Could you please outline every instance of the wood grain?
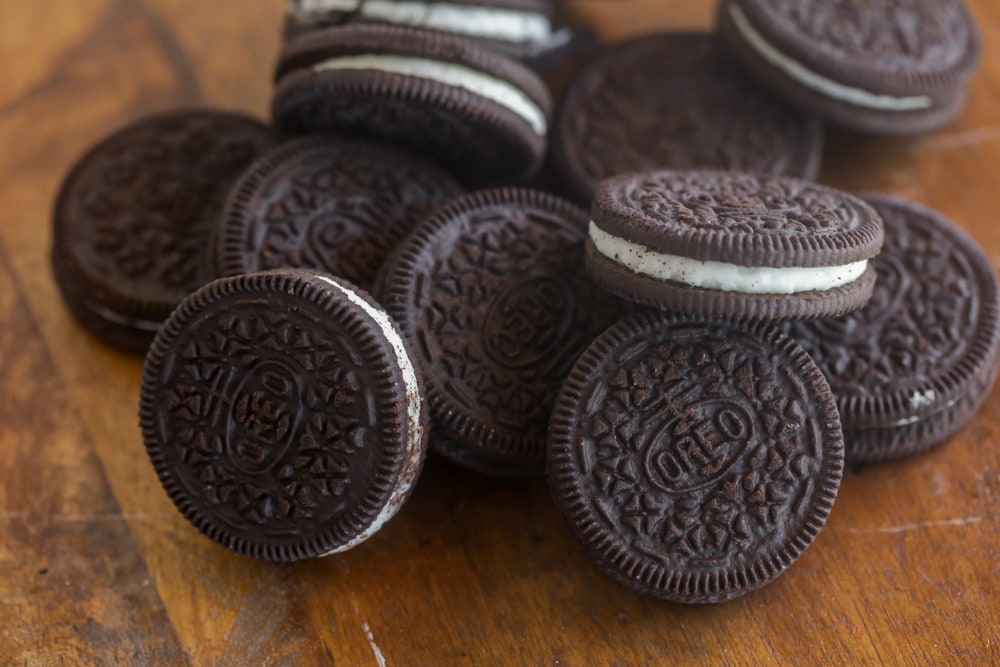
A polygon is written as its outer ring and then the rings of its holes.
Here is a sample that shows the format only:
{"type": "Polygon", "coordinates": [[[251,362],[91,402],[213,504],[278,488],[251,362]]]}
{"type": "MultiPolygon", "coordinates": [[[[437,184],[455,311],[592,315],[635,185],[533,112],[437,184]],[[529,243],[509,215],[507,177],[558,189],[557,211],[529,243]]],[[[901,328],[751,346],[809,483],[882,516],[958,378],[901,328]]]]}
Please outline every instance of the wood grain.
{"type": "MultiPolygon", "coordinates": [[[[479,478],[432,459],[410,502],[382,533],[351,553],[292,566],[275,566],[236,557],[199,536],[174,510],[149,467],[135,421],[141,361],[106,348],[82,331],[63,308],[48,267],[50,204],[67,167],[86,147],[123,123],[155,110],[185,105],[213,105],[266,115],[282,2],[177,0],[51,0],[45,3],[3,3],[0,20],[0,396],[0,664],[222,664],[557,665],[831,663],[852,664],[990,664],[1000,660],[1000,391],[993,392],[978,419],[943,447],[903,463],[868,467],[847,476],[827,527],[797,565],[767,588],[726,605],[695,609],[638,598],[599,575],[574,549],[541,481],[510,483],[479,478]]],[[[1000,159],[1000,6],[988,0],[970,2],[983,28],[985,56],[962,117],[943,130],[914,140],[885,140],[831,132],[821,180],[844,188],[889,191],[937,207],[967,229],[1000,264],[1000,229],[993,172],[1000,159]]],[[[657,28],[709,26],[714,3],[688,0],[579,0],[569,4],[579,18],[599,25],[606,40],[657,28]]]]}

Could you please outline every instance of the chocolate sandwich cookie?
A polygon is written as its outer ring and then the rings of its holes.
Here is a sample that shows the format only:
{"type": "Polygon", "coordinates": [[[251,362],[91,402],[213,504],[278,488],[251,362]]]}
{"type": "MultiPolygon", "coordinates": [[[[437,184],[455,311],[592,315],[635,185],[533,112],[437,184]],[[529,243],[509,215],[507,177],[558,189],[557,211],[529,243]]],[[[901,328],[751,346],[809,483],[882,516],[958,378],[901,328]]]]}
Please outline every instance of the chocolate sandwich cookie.
{"type": "Polygon", "coordinates": [[[718,31],[750,73],[790,101],[843,126],[867,132],[895,134],[922,132],[945,124],[959,112],[964,101],[966,85],[980,57],[980,40],[974,20],[962,0],[883,0],[876,2],[865,0],[721,0],[718,11],[718,31]]]}
{"type": "Polygon", "coordinates": [[[599,181],[621,173],[659,168],[719,168],[813,178],[818,168],[822,145],[821,122],[783,102],[744,73],[709,33],[664,33],[628,40],[602,51],[573,81],[560,108],[553,132],[553,156],[560,175],[574,197],[589,205],[599,181]]]}
{"type": "Polygon", "coordinates": [[[848,194],[796,178],[706,170],[698,171],[659,171],[623,175],[601,182],[593,206],[586,253],[587,268],[594,279],[605,288],[629,300],[708,319],[722,318],[786,320],[831,317],[860,308],[871,295],[876,273],[867,263],[881,248],[883,233],[880,218],[870,206],[848,194]]]}
{"type": "Polygon", "coordinates": [[[548,479],[557,504],[586,555],[612,578],[641,593],[683,603],[721,602],[740,596],[773,580],[798,558],[822,528],[834,502],[843,471],[843,437],[835,401],[824,376],[802,348],[771,324],[704,323],[648,312],[619,322],[593,342],[574,366],[558,398],[551,425],[548,456],[548,479]]]}
{"type": "Polygon", "coordinates": [[[381,300],[413,345],[419,367],[423,369],[431,414],[438,432],[450,441],[471,451],[466,457],[452,447],[438,447],[438,452],[460,464],[472,461],[472,467],[482,471],[495,461],[497,471],[543,472],[546,431],[555,394],[581,349],[618,317],[622,306],[592,283],[583,271],[582,260],[587,218],[584,211],[556,197],[532,190],[499,189],[471,193],[444,207],[416,229],[385,265],[381,300]]]}
{"type": "Polygon", "coordinates": [[[542,163],[546,147],[551,101],[546,85],[524,65],[458,36],[418,29],[379,25],[356,24],[309,32],[288,42],[278,65],[278,79],[271,106],[275,123],[292,134],[331,131],[362,134],[393,142],[440,161],[469,183],[512,181],[532,176],[542,163]]]}
{"type": "Polygon", "coordinates": [[[321,274],[294,269],[219,279],[187,298],[159,331],[145,362],[141,392],[140,421],[149,456],[164,487],[177,508],[206,536],[239,553],[261,559],[291,561],[345,551],[367,539],[391,519],[407,497],[422,468],[428,425],[421,382],[404,341],[389,317],[367,295],[345,281],[321,274]]]}
{"type": "Polygon", "coordinates": [[[289,0],[286,13],[285,39],[316,29],[353,23],[380,23],[441,31],[472,39],[486,47],[501,51],[511,57],[522,60],[546,50],[557,37],[553,32],[553,4],[546,0],[375,0],[289,0]]]}
{"type": "Polygon", "coordinates": [[[879,212],[885,223],[886,245],[872,264],[879,276],[872,299],[863,309],[838,319],[796,324],[788,329],[824,370],[836,395],[843,421],[849,463],[896,458],[925,450],[948,439],[970,421],[986,399],[997,375],[1000,323],[997,276],[988,258],[970,237],[938,213],[919,205],[885,196],[869,196],[865,199],[879,212]]]}
{"type": "Polygon", "coordinates": [[[447,173],[428,161],[389,146],[338,137],[309,137],[287,143],[262,156],[235,184],[220,217],[213,248],[220,275],[236,275],[283,267],[317,269],[342,277],[368,291],[386,256],[409,231],[433,210],[463,192],[447,173]]]}
{"type": "Polygon", "coordinates": [[[56,281],[67,305],[80,322],[101,339],[127,350],[144,353],[162,322],[184,297],[213,278],[208,247],[212,226],[231,185],[252,161],[276,142],[270,130],[258,121],[238,114],[201,110],[168,113],[146,118],[109,136],[90,150],[76,163],[63,183],[54,208],[51,259],[56,281]]]}

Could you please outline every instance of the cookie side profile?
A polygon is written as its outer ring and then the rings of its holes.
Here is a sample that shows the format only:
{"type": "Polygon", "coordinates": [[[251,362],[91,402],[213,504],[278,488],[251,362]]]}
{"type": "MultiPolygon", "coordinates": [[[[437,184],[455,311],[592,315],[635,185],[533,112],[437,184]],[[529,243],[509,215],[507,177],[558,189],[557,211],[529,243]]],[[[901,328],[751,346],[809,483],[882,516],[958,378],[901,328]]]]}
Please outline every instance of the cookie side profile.
{"type": "Polygon", "coordinates": [[[852,196],[820,185],[786,177],[709,170],[659,171],[622,175],[602,182],[592,208],[586,256],[588,271],[598,283],[625,299],[709,319],[814,319],[858,309],[870,297],[875,275],[868,262],[881,248],[883,231],[878,215],[870,206],[852,196]]]}
{"type": "Polygon", "coordinates": [[[550,431],[547,470],[552,493],[575,539],[595,565],[618,582],[642,594],[682,603],[709,603],[727,601],[767,584],[789,567],[812,542],[824,524],[835,499],[843,471],[843,437],[835,401],[824,376],[800,346],[771,324],[742,325],[699,322],[665,314],[645,313],[621,321],[597,338],[576,362],[557,400],[550,431]]]}
{"type": "Polygon", "coordinates": [[[900,0],[872,3],[859,0],[837,3],[815,0],[723,0],[718,9],[718,32],[747,70],[790,101],[843,126],[873,133],[906,134],[931,130],[948,122],[961,110],[968,81],[980,58],[981,44],[975,22],[962,0],[931,2],[900,0]]]}
{"type": "Polygon", "coordinates": [[[345,551],[367,539],[395,514],[411,490],[423,463],[428,426],[421,380],[404,341],[388,316],[366,295],[342,279],[295,269],[215,280],[184,301],[159,332],[145,361],[140,404],[140,423],[150,459],[163,486],[178,510],[209,538],[241,554],[266,560],[291,561],[345,551]]]}
{"type": "Polygon", "coordinates": [[[287,45],[272,103],[272,115],[277,125],[290,134],[337,132],[364,135],[392,142],[437,160],[470,183],[507,182],[530,177],[540,168],[545,152],[551,112],[551,98],[545,85],[533,72],[521,64],[460,37],[418,29],[378,25],[354,24],[308,33],[287,45]]]}

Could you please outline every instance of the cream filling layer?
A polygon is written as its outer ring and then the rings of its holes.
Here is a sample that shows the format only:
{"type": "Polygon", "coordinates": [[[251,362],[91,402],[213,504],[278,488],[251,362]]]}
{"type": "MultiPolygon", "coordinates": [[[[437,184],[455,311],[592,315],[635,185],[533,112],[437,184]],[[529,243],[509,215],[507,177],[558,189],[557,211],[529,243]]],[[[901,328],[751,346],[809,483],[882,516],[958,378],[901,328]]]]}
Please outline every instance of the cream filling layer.
{"type": "Polygon", "coordinates": [[[333,70],[373,70],[430,80],[448,86],[460,88],[504,106],[526,121],[537,134],[545,136],[547,129],[547,119],[542,109],[517,87],[498,78],[459,64],[408,56],[381,54],[360,54],[335,57],[314,65],[312,70],[317,72],[333,70]]]}
{"type": "MultiPolygon", "coordinates": [[[[424,439],[422,414],[424,407],[422,402],[416,370],[407,352],[401,337],[387,313],[373,307],[358,294],[323,276],[317,276],[350,301],[372,319],[384,336],[393,352],[402,374],[406,399],[408,441],[405,444],[404,461],[401,468],[404,472],[417,466],[422,453],[424,439]]],[[[415,481],[416,475],[412,475],[409,479],[401,479],[392,491],[386,503],[370,525],[355,537],[339,547],[322,555],[327,555],[344,552],[363,542],[380,530],[400,509],[402,501],[415,481]]]]}
{"type": "Polygon", "coordinates": [[[97,304],[91,303],[84,303],[83,306],[107,322],[148,332],[157,332],[161,327],[164,322],[133,318],[119,313],[97,304]]]}
{"type": "Polygon", "coordinates": [[[607,233],[591,221],[589,225],[589,235],[597,250],[604,256],[636,273],[663,281],[672,281],[699,288],[750,294],[791,294],[832,289],[853,282],[865,272],[868,262],[864,260],[846,265],[818,267],[749,267],[715,261],[705,261],[663,253],[607,233]]]}
{"type": "Polygon", "coordinates": [[[897,97],[873,93],[863,89],[845,85],[812,71],[782,52],[769,42],[753,27],[743,11],[733,2],[729,2],[728,11],[740,35],[757,54],[786,75],[804,86],[833,99],[860,107],[882,111],[897,112],[914,111],[933,107],[933,100],[927,96],[897,97]]]}
{"type": "Polygon", "coordinates": [[[545,43],[552,35],[551,21],[544,14],[491,7],[478,7],[447,3],[431,3],[413,1],[371,0],[290,0],[287,13],[305,20],[332,11],[356,12],[362,17],[397,24],[430,28],[460,34],[515,43],[545,43]]]}

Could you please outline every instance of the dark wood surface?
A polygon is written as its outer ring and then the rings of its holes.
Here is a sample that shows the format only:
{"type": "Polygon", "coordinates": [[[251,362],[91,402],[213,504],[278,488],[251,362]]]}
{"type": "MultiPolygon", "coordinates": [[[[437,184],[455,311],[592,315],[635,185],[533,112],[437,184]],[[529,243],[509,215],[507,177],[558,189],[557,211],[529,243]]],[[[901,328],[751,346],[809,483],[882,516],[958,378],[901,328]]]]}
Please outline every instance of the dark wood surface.
{"type": "MultiPolygon", "coordinates": [[[[769,587],[726,605],[694,608],[642,600],[599,575],[574,549],[541,481],[511,483],[479,478],[432,459],[409,504],[372,540],[348,554],[290,566],[257,563],[229,553],[203,538],[172,508],[148,463],[135,422],[141,360],[108,349],[83,332],[63,307],[47,264],[51,202],[66,168],[85,148],[115,128],[148,112],[183,105],[214,105],[266,115],[282,3],[238,0],[52,0],[45,2],[3,2],[0,12],[0,546],[0,664],[441,665],[810,664],[997,664],[1000,658],[1000,391],[994,391],[972,425],[934,452],[901,463],[868,467],[847,476],[827,526],[802,560],[769,587]]],[[[943,130],[914,140],[878,140],[831,132],[822,180],[841,187],[893,192],[938,208],[969,231],[1000,264],[1000,186],[1000,5],[989,0],[973,1],[987,48],[963,116],[943,130]]],[[[709,26],[713,3],[688,0],[580,0],[572,5],[610,39],[656,28],[709,26]]]]}

